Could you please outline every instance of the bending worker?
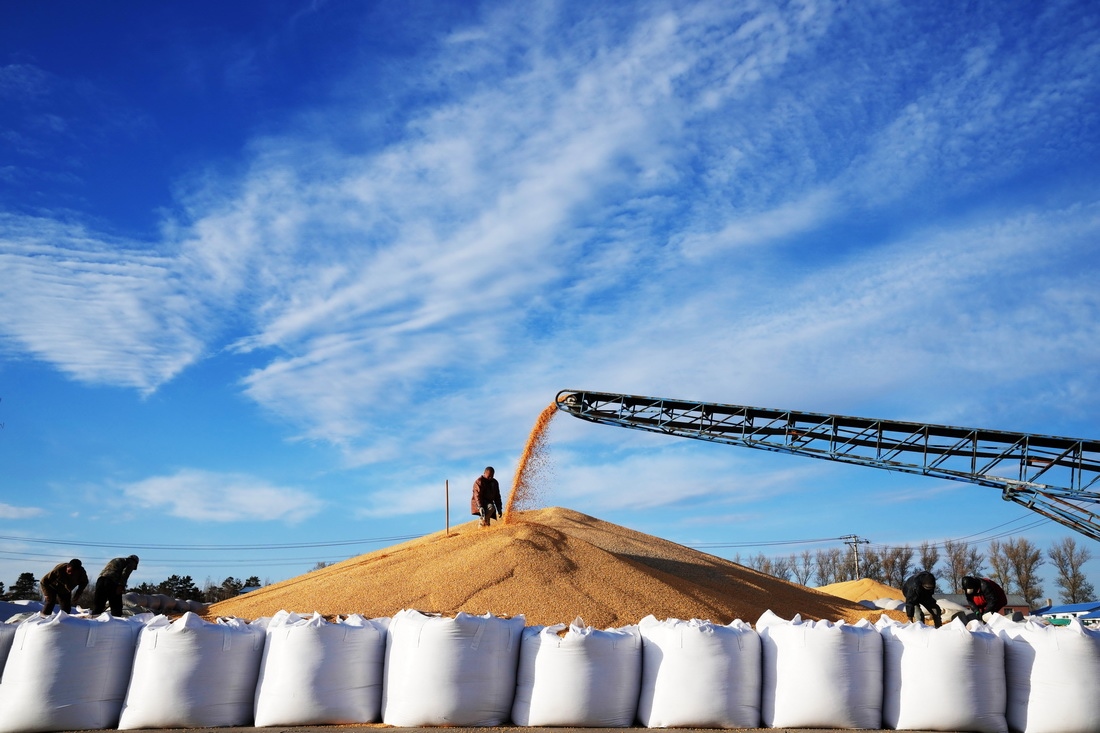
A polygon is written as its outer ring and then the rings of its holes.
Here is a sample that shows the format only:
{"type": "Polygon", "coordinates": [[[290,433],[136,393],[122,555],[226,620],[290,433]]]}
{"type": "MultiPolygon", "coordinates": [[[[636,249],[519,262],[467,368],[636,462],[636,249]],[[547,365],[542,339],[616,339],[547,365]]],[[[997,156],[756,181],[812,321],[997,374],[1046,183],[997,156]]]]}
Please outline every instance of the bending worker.
{"type": "Polygon", "coordinates": [[[486,467],[482,475],[474,481],[471,503],[471,513],[480,516],[479,527],[489,527],[491,519],[499,519],[502,515],[500,490],[498,481],[494,477],[495,470],[491,467],[486,467]]]}
{"type": "Polygon", "coordinates": [[[979,578],[971,576],[965,576],[960,580],[969,606],[980,620],[985,613],[997,613],[1007,605],[1007,598],[1003,589],[995,582],[987,578],[979,578]]]}
{"type": "Polygon", "coordinates": [[[905,598],[905,611],[910,622],[914,621],[914,615],[918,615],[920,624],[925,624],[923,609],[927,609],[933,620],[935,627],[939,628],[942,623],[942,610],[936,601],[933,594],[936,586],[936,578],[932,573],[925,571],[912,576],[905,581],[902,588],[905,598]]]}
{"type": "Polygon", "coordinates": [[[96,582],[93,611],[93,615],[99,615],[106,609],[109,603],[112,616],[122,616],[122,595],[125,590],[129,576],[138,567],[139,559],[136,555],[111,559],[101,572],[96,582]]]}
{"type": "Polygon", "coordinates": [[[89,581],[88,576],[80,560],[74,558],[67,562],[59,564],[43,576],[40,582],[44,603],[42,615],[47,616],[51,615],[56,604],[66,613],[71,613],[73,604],[78,602],[89,581]]]}

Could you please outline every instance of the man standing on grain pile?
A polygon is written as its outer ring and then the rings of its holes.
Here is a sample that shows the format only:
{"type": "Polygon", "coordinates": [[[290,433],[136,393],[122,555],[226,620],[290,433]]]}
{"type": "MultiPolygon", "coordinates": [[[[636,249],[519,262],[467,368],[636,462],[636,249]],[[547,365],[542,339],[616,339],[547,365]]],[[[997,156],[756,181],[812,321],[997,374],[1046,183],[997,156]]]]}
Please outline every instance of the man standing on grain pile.
{"type": "Polygon", "coordinates": [[[923,609],[927,609],[932,618],[936,629],[942,626],[942,610],[936,601],[933,594],[936,586],[936,578],[931,572],[923,571],[907,579],[903,584],[902,591],[905,597],[905,611],[910,622],[914,622],[914,614],[919,618],[919,623],[924,624],[925,620],[923,609]]]}
{"type": "Polygon", "coordinates": [[[92,615],[100,615],[109,604],[112,616],[122,616],[122,595],[125,590],[129,575],[138,568],[139,558],[135,555],[111,559],[101,572],[96,583],[92,615]]]}
{"type": "Polygon", "coordinates": [[[502,515],[500,491],[498,481],[494,478],[495,470],[491,467],[486,467],[482,475],[474,481],[471,503],[471,513],[480,516],[479,527],[489,527],[491,519],[500,519],[502,515]]]}
{"type": "Polygon", "coordinates": [[[75,558],[65,563],[58,564],[41,578],[40,584],[44,602],[44,606],[41,612],[42,616],[51,616],[55,605],[59,605],[61,610],[67,613],[72,613],[72,604],[78,602],[89,581],[88,576],[80,560],[75,558]]]}

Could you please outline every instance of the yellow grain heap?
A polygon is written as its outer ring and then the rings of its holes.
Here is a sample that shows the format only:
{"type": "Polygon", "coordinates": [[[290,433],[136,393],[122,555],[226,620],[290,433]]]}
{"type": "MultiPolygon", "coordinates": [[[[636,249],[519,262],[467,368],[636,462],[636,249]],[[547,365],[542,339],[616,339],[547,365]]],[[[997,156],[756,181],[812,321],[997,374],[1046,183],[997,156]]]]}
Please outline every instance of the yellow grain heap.
{"type": "Polygon", "coordinates": [[[247,619],[269,616],[282,609],[306,615],[315,611],[327,616],[356,613],[369,617],[391,616],[404,607],[451,616],[459,612],[505,616],[524,614],[528,625],[567,623],[579,616],[594,627],[603,628],[635,623],[650,613],[658,618],[705,619],[724,624],[738,618],[753,623],[768,608],[783,617],[853,621],[897,612],[870,611],[852,602],[763,574],[723,559],[565,509],[556,507],[515,513],[511,521],[483,529],[474,521],[406,543],[367,554],[211,605],[208,616],[235,616],[247,619]]]}
{"type": "Polygon", "coordinates": [[[898,589],[867,578],[848,581],[818,587],[819,591],[857,602],[861,600],[873,601],[886,598],[898,600],[904,600],[904,594],[898,589]]]}

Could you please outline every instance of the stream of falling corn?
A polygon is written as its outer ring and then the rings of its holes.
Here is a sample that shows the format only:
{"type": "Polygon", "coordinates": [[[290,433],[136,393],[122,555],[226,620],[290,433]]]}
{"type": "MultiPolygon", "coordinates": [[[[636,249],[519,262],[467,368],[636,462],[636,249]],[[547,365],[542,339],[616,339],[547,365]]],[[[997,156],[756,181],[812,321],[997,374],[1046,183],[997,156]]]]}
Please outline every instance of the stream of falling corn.
{"type": "Polygon", "coordinates": [[[556,403],[552,402],[539,415],[529,435],[514,476],[512,485],[504,511],[503,521],[506,525],[512,521],[513,511],[538,508],[541,490],[545,488],[545,480],[550,470],[547,440],[550,423],[557,410],[556,403]]]}

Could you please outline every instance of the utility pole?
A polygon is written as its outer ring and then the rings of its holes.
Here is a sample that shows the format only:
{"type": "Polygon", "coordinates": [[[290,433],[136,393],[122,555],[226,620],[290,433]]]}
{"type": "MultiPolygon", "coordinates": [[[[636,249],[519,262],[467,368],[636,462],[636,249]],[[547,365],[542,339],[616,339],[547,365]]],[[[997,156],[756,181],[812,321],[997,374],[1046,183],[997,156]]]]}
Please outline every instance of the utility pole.
{"type": "Polygon", "coordinates": [[[856,579],[860,578],[859,562],[858,545],[863,544],[870,544],[869,540],[861,538],[853,534],[839,538],[852,547],[856,579]]]}

